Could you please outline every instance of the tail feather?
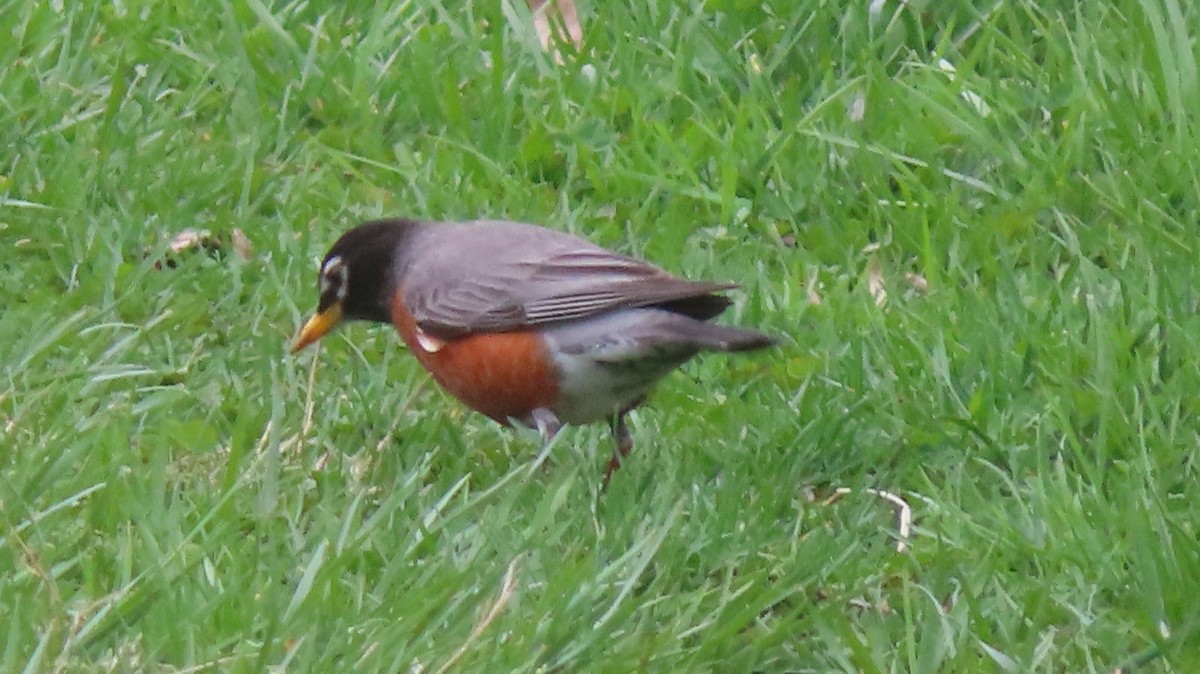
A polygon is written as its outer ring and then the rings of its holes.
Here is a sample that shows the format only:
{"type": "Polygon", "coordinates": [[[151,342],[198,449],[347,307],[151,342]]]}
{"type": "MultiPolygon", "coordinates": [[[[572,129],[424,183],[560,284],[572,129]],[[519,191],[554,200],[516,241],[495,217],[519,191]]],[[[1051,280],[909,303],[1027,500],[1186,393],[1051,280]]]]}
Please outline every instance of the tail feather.
{"type": "Polygon", "coordinates": [[[641,308],[607,314],[581,322],[559,325],[545,332],[558,348],[570,353],[592,353],[616,360],[642,358],[648,353],[671,354],[669,358],[681,362],[701,351],[738,352],[765,348],[776,344],[776,339],[764,333],[748,329],[714,324],[678,313],[656,308],[641,308]]]}
{"type": "Polygon", "coordinates": [[[728,297],[718,294],[710,293],[664,302],[654,305],[649,308],[656,308],[687,316],[699,320],[709,320],[722,313],[732,302],[728,297]]]}
{"type": "Polygon", "coordinates": [[[696,321],[691,321],[683,332],[683,336],[704,350],[728,352],[738,352],[762,349],[775,345],[778,341],[773,337],[761,332],[749,329],[732,327],[696,321]]]}

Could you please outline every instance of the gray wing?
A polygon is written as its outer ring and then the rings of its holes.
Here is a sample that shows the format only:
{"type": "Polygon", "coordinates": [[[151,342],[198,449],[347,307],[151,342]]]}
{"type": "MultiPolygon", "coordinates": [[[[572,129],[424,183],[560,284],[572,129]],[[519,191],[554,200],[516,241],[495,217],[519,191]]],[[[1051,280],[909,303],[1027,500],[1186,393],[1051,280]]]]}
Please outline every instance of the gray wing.
{"type": "Polygon", "coordinates": [[[438,226],[424,242],[408,268],[401,283],[406,307],[422,330],[446,338],[471,332],[496,332],[582,319],[616,309],[649,306],[661,306],[700,318],[713,317],[728,305],[728,299],[712,293],[736,287],[732,284],[688,281],[640,260],[610,252],[574,236],[519,223],[487,222],[438,226]],[[444,245],[446,237],[453,237],[454,246],[444,245]]]}

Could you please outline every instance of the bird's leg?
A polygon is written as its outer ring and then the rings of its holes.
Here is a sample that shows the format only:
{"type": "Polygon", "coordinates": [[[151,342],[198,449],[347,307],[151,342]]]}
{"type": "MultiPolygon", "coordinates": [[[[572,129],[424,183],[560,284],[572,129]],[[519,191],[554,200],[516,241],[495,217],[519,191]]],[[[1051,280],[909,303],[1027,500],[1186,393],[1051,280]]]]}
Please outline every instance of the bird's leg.
{"type": "Polygon", "coordinates": [[[542,438],[542,446],[535,456],[533,464],[535,468],[540,466],[545,469],[551,448],[552,440],[561,428],[563,424],[551,410],[544,408],[535,408],[526,418],[520,421],[527,427],[535,428],[542,438]]]}
{"type": "Polygon", "coordinates": [[[628,410],[617,413],[613,418],[611,424],[611,430],[615,445],[615,449],[607,467],[601,488],[606,489],[615,471],[620,468],[625,458],[629,455],[633,448],[633,440],[626,423],[625,418],[628,410]]]}
{"type": "Polygon", "coordinates": [[[539,407],[530,412],[528,425],[537,429],[542,438],[544,443],[548,443],[552,440],[562,427],[562,423],[552,411],[546,408],[539,407]]]}

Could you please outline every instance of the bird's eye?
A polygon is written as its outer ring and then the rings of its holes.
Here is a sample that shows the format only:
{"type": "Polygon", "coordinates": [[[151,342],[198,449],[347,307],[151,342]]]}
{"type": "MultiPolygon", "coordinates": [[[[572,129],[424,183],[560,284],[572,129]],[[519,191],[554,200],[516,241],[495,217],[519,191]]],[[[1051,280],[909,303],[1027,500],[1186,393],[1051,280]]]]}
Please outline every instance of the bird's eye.
{"type": "Polygon", "coordinates": [[[326,259],[323,263],[320,270],[321,275],[323,276],[329,273],[335,267],[341,266],[342,262],[341,257],[337,255],[333,255],[326,259]]]}
{"type": "Polygon", "coordinates": [[[348,269],[342,262],[340,256],[333,256],[326,260],[322,266],[319,278],[319,288],[322,298],[330,293],[334,294],[336,301],[343,301],[348,291],[348,269]]]}

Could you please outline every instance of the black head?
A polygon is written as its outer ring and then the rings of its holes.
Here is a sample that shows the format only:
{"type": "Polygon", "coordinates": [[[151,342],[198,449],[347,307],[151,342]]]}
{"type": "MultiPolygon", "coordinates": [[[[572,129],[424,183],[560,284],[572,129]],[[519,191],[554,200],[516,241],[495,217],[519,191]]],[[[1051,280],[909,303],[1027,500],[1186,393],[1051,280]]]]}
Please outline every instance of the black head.
{"type": "Polygon", "coordinates": [[[395,286],[394,276],[396,264],[402,253],[405,242],[421,225],[410,220],[390,219],[367,222],[348,231],[335,242],[322,261],[318,276],[319,299],[317,313],[304,327],[295,347],[298,350],[317,340],[344,320],[363,320],[390,322],[390,298],[395,286]]]}

